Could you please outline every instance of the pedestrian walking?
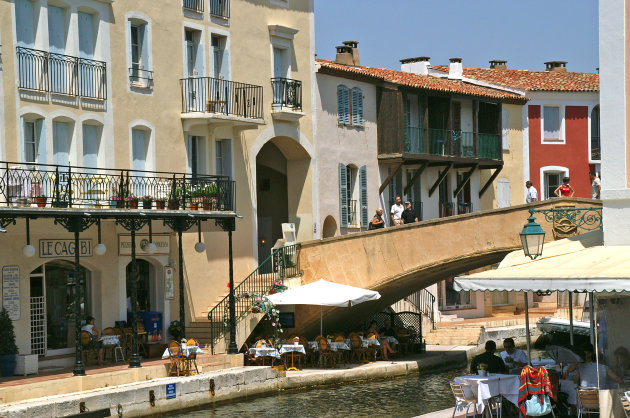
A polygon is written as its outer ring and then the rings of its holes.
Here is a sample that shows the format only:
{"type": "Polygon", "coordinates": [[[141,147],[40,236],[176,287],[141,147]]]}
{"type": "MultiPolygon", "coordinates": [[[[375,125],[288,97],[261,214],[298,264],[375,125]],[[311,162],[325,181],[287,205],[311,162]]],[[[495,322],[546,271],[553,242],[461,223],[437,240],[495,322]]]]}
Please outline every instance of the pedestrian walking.
{"type": "Polygon", "coordinates": [[[589,175],[592,187],[592,199],[600,199],[601,185],[601,181],[597,176],[596,172],[590,172],[589,175]]]}
{"type": "Polygon", "coordinates": [[[538,194],[536,189],[533,185],[533,184],[529,179],[525,184],[527,189],[526,202],[526,203],[530,203],[537,202],[538,200],[538,194]]]}
{"type": "Polygon", "coordinates": [[[416,222],[418,222],[418,219],[416,215],[412,210],[412,206],[410,202],[406,201],[408,202],[405,202],[405,209],[401,215],[401,222],[404,224],[408,224],[416,222]]]}
{"type": "Polygon", "coordinates": [[[570,185],[569,183],[570,179],[569,177],[564,177],[563,180],[563,184],[559,186],[555,189],[554,194],[558,197],[572,197],[574,194],[574,190],[570,185]]]}
{"type": "Polygon", "coordinates": [[[377,208],[375,214],[373,218],[370,222],[367,230],[371,230],[384,228],[384,221],[382,217],[383,213],[383,209],[381,208],[377,208]]]}
{"type": "Polygon", "coordinates": [[[401,219],[402,214],[404,210],[404,208],[402,204],[402,200],[400,196],[395,197],[395,204],[391,206],[390,217],[392,222],[391,225],[393,226],[400,225],[402,224],[401,219]]]}

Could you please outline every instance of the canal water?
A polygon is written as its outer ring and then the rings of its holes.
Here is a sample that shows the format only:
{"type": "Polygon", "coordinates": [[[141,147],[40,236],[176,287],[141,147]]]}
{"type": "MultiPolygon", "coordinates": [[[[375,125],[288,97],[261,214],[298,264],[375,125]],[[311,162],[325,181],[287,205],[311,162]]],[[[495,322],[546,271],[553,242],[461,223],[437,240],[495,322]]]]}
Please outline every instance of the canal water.
{"type": "Polygon", "coordinates": [[[320,417],[356,417],[379,416],[411,417],[449,408],[454,406],[454,400],[449,384],[457,376],[467,374],[466,368],[380,381],[336,386],[298,391],[289,391],[265,397],[261,397],[217,406],[208,406],[202,409],[172,416],[192,418],[211,417],[320,417]]]}

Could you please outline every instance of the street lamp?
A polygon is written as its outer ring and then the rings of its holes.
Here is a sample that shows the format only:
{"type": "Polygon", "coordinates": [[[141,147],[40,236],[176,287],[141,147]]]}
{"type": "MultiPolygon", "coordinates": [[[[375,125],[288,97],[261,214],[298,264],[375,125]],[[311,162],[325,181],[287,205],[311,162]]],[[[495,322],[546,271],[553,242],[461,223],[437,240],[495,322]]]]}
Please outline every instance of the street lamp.
{"type": "Polygon", "coordinates": [[[536,219],[533,215],[534,211],[530,208],[530,217],[528,218],[528,222],[523,228],[520,234],[522,244],[525,255],[530,257],[533,260],[542,255],[545,233],[541,226],[535,222],[536,219]]]}

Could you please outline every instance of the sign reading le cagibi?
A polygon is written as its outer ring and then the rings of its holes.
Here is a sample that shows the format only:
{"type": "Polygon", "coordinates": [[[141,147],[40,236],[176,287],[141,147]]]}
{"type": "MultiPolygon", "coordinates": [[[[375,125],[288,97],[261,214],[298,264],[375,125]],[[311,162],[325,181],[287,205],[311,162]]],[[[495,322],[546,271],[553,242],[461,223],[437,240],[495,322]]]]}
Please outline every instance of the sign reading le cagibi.
{"type": "MultiPolygon", "coordinates": [[[[42,258],[65,258],[63,257],[71,258],[75,256],[75,243],[73,239],[39,239],[39,257],[42,258]]],[[[80,257],[90,257],[93,255],[92,250],[92,239],[79,239],[79,253],[80,257]]]]}

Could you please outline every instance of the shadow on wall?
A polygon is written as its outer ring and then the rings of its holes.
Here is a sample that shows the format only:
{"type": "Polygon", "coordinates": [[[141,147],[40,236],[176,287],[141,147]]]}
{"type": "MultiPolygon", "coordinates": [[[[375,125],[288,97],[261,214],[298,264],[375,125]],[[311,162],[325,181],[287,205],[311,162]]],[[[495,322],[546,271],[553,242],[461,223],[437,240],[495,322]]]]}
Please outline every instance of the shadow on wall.
{"type": "Polygon", "coordinates": [[[337,224],[335,219],[332,215],[328,215],[325,219],[323,224],[322,231],[322,238],[328,238],[333,237],[338,235],[338,231],[337,224]]]}

